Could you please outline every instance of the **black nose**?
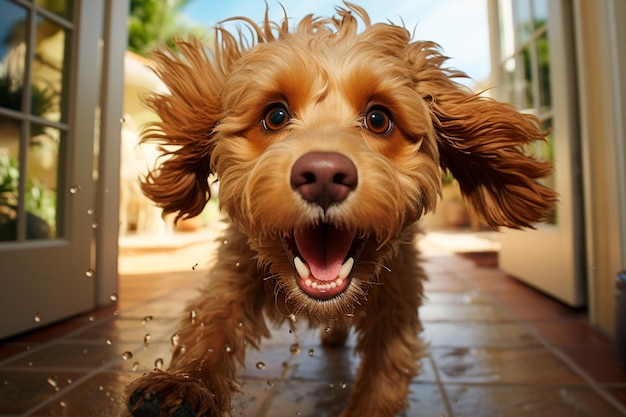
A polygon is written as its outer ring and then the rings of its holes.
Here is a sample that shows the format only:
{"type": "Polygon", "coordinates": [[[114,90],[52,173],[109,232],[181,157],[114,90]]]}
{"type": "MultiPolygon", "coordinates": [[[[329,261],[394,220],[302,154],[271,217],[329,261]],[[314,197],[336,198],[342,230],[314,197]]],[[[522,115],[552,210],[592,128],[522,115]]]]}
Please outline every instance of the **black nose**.
{"type": "Polygon", "coordinates": [[[336,152],[311,152],[302,156],[294,163],[291,173],[291,185],[305,200],[318,205],[325,210],[332,205],[345,200],[349,193],[357,188],[358,178],[356,167],[348,157],[336,152]]]}

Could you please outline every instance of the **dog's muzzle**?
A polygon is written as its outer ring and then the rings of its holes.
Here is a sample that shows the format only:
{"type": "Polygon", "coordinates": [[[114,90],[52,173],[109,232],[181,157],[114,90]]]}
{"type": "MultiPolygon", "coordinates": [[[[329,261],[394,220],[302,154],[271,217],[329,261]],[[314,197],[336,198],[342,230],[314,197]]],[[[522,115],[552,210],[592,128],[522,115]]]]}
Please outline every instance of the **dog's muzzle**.
{"type": "MultiPolygon", "coordinates": [[[[366,240],[358,237],[355,231],[343,230],[329,223],[320,223],[300,230],[295,230],[287,240],[287,252],[293,262],[297,275],[296,279],[301,290],[312,298],[322,300],[332,298],[344,292],[350,284],[352,271],[366,240]]],[[[347,157],[337,152],[310,152],[300,157],[293,165],[291,175],[291,186],[305,201],[320,207],[326,212],[329,207],[343,202],[358,185],[358,174],[355,164],[347,157]]]]}

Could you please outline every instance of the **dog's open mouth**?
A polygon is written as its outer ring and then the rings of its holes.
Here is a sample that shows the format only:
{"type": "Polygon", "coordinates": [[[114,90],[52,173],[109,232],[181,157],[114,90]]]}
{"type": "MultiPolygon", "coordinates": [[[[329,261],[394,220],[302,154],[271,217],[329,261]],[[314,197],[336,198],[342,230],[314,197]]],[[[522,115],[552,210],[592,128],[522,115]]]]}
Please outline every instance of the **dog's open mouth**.
{"type": "Polygon", "coordinates": [[[336,296],[344,292],[350,284],[352,270],[367,240],[357,237],[356,232],[341,230],[330,224],[323,223],[318,225],[301,230],[294,231],[290,239],[287,239],[288,254],[291,258],[297,273],[296,280],[302,291],[314,299],[325,300],[336,296]]]}

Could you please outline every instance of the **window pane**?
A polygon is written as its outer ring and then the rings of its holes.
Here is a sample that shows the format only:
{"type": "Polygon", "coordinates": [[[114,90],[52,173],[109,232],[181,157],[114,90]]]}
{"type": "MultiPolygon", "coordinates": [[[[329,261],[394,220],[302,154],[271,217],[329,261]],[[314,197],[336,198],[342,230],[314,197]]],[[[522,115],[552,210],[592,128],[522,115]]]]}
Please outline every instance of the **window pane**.
{"type": "Polygon", "coordinates": [[[7,241],[16,240],[17,236],[17,210],[19,194],[19,143],[21,124],[14,120],[0,116],[0,241],[7,241]]]}
{"type": "Polygon", "coordinates": [[[548,17],[548,9],[547,0],[533,0],[533,13],[535,25],[535,30],[536,30],[542,27],[546,24],[548,17]]]}
{"type": "Polygon", "coordinates": [[[63,109],[64,87],[63,82],[66,62],[65,58],[66,32],[62,27],[48,19],[38,16],[37,21],[37,36],[35,50],[35,58],[33,64],[33,82],[31,98],[31,114],[53,121],[64,121],[63,109]]]}
{"type": "Polygon", "coordinates": [[[537,40],[536,46],[537,52],[537,59],[538,69],[540,102],[539,104],[541,110],[549,109],[551,106],[550,64],[549,51],[548,34],[546,30],[537,40]]]}
{"type": "Polygon", "coordinates": [[[23,97],[22,93],[25,82],[24,78],[25,58],[26,56],[27,10],[12,3],[3,0],[0,4],[0,106],[18,111],[22,110],[23,97]]]}
{"type": "Polygon", "coordinates": [[[73,0],[37,0],[36,4],[41,6],[46,9],[60,16],[64,17],[69,20],[73,19],[72,18],[72,12],[73,0]]]}
{"type": "Polygon", "coordinates": [[[533,31],[532,19],[529,0],[517,0],[513,2],[514,6],[514,11],[517,45],[521,45],[527,42],[530,38],[533,31]]]}
{"type": "Polygon", "coordinates": [[[523,80],[520,84],[520,93],[521,97],[520,104],[520,109],[525,109],[534,108],[533,80],[532,65],[533,59],[532,55],[534,50],[532,44],[525,47],[522,52],[523,66],[523,80]]]}
{"type": "Polygon", "coordinates": [[[37,239],[50,238],[58,236],[57,217],[58,219],[57,195],[59,176],[58,158],[61,140],[61,132],[57,129],[32,124],[31,131],[31,139],[27,153],[27,164],[26,181],[25,204],[27,220],[26,239],[37,239]]]}

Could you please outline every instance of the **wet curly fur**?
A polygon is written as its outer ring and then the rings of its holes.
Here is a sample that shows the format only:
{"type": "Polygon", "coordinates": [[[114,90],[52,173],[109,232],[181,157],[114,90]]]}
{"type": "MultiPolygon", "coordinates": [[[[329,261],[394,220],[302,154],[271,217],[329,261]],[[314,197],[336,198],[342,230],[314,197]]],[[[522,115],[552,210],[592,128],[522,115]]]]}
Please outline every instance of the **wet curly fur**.
{"type": "Polygon", "coordinates": [[[195,318],[185,317],[178,332],[180,339],[168,370],[148,373],[129,385],[126,416],[228,416],[233,392],[237,390],[236,369],[244,363],[245,347],[258,348],[262,338],[270,336],[266,322],[279,324],[291,316],[332,330],[321,337],[326,344],[341,344],[353,327],[362,361],[342,417],[362,416],[391,417],[405,406],[409,383],[419,372],[418,360],[423,355],[418,310],[422,300],[424,275],[415,244],[416,220],[434,208],[441,193],[441,168],[451,170],[472,210],[490,227],[529,227],[550,215],[556,200],[555,193],[536,181],[550,174],[551,165],[524,155],[524,145],[546,138],[536,118],[495,100],[474,94],[453,80],[465,74],[444,67],[446,59],[433,42],[412,41],[408,30],[392,24],[371,24],[366,11],[348,2],[333,18],[306,17],[291,31],[286,18],[280,26],[267,19],[259,26],[247,18],[237,18],[250,29],[255,41],[218,27],[212,52],[193,39],[177,43],[177,53],[167,49],[154,54],[154,69],[170,91],[149,97],[146,102],[161,118],[146,129],[142,140],[162,144],[163,157],[142,182],[143,192],[167,213],[176,213],[179,219],[199,215],[210,196],[209,174],[219,179],[219,204],[231,223],[223,238],[229,241],[218,250],[216,264],[199,296],[187,306],[195,318]],[[359,19],[366,29],[358,32],[359,19]]]}

